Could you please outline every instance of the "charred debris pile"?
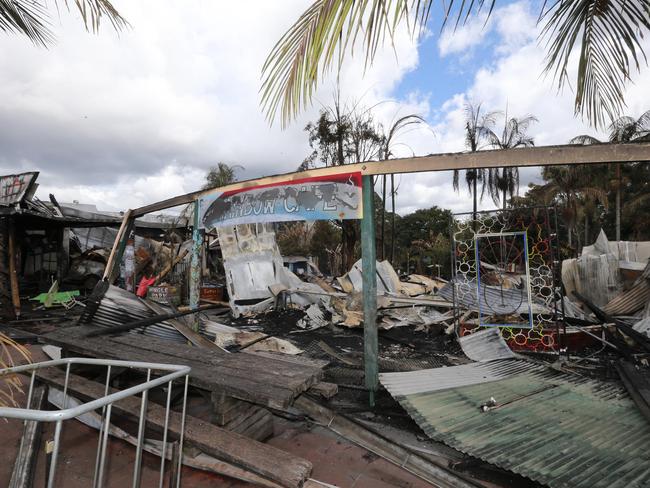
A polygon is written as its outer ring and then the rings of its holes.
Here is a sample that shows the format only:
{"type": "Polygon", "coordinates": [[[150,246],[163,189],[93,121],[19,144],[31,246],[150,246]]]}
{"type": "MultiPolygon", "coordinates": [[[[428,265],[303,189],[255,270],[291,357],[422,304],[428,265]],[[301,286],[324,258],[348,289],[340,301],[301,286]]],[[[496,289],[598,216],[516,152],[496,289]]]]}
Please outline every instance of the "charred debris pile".
{"type": "MultiPolygon", "coordinates": [[[[46,343],[66,354],[186,364],[192,367],[190,387],[208,402],[202,413],[190,411],[190,424],[212,432],[210,439],[190,431],[188,444],[214,461],[192,465],[263,486],[307,486],[313,464],[265,443],[279,420],[319,424],[437,486],[624,486],[632,480],[650,481],[647,453],[636,450],[650,439],[650,242],[610,242],[602,231],[594,245],[583,247],[579,257],[560,261],[555,234],[532,219],[513,227],[512,221],[490,213],[473,222],[459,220],[451,230],[452,280],[412,273],[398,274],[389,261],[376,262],[378,353],[376,360],[382,387],[375,405],[369,408],[364,378],[364,296],[361,259],[342,276],[324,276],[309,257],[280,255],[273,224],[226,225],[205,233],[200,243],[192,239],[191,218],[181,216],[137,219],[122,250],[117,245],[124,219],[82,205],[40,201],[34,197],[37,172],[2,177],[2,185],[14,188],[0,200],[0,289],[3,315],[2,332],[22,341],[46,343]],[[625,459],[611,453],[623,451],[625,437],[636,439],[625,459]],[[617,435],[602,434],[603,424],[617,425],[617,435]],[[558,443],[558,452],[539,446],[558,443]]],[[[91,395],[97,386],[88,378],[78,378],[78,395],[91,395]]],[[[42,379],[53,388],[60,378],[42,379]]]]}

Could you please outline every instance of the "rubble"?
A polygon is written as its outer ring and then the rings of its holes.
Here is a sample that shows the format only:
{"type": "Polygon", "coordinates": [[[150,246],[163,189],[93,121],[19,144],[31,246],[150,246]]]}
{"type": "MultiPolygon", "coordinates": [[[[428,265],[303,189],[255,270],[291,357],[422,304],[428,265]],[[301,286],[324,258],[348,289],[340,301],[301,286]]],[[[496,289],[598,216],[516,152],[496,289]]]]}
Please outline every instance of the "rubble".
{"type": "MultiPolygon", "coordinates": [[[[216,436],[222,429],[242,452],[230,456],[225,442],[206,443],[200,432],[192,432],[191,445],[201,453],[183,462],[266,486],[301,486],[312,468],[300,458],[290,458],[300,473],[288,473],[244,452],[264,453],[258,442],[272,435],[274,414],[293,421],[310,419],[377,452],[392,463],[409,466],[427,480],[448,479],[455,486],[493,486],[492,480],[461,478],[460,464],[479,464],[514,479],[513,486],[525,478],[551,486],[563,486],[545,468],[548,444],[561,441],[564,454],[554,467],[581,487],[594,481],[574,466],[592,463],[602,486],[650,478],[647,468],[616,479],[607,456],[626,448],[598,432],[602,425],[621,422],[620,430],[643,445],[648,435],[647,375],[650,349],[650,243],[610,242],[602,231],[594,245],[585,247],[580,257],[561,263],[565,295],[550,264],[533,263],[526,250],[520,263],[490,262],[477,252],[466,252],[475,262],[464,271],[454,266],[449,280],[415,273],[399,275],[388,260],[376,261],[377,305],[377,354],[373,360],[386,390],[378,390],[371,409],[365,369],[369,361],[365,338],[362,260],[358,261],[341,276],[323,276],[308,256],[281,256],[273,224],[267,222],[220,226],[200,233],[187,227],[176,233],[146,233],[159,223],[150,220],[140,229],[129,228],[129,212],[123,220],[88,209],[38,201],[28,189],[35,177],[26,176],[16,215],[37,215],[45,227],[71,231],[56,241],[59,257],[66,241],[71,248],[67,273],[60,258],[48,275],[57,285],[31,294],[46,306],[58,303],[71,307],[56,317],[57,308],[37,310],[43,318],[34,317],[36,339],[60,347],[64,353],[191,365],[190,388],[199,393],[215,427],[204,427],[216,436]],[[368,415],[376,425],[401,423],[421,437],[416,422],[442,454],[434,468],[429,458],[361,428],[361,423],[335,411],[368,415]],[[496,455],[513,447],[528,452],[524,458],[496,455]],[[526,434],[533,431],[547,438],[540,444],[526,434]],[[606,453],[597,446],[612,442],[606,453]],[[555,431],[546,429],[550,422],[558,423],[555,431]],[[144,284],[134,294],[136,280],[144,284]],[[231,437],[243,431],[248,438],[231,437]]],[[[74,377],[75,394],[94,394],[102,387],[95,378],[74,377]]],[[[466,226],[475,239],[522,236],[508,231],[481,234],[466,226]]],[[[114,424],[110,433],[133,443],[135,438],[114,424]]],[[[50,246],[44,234],[34,233],[25,241],[50,246]]],[[[123,411],[131,421],[138,418],[135,403],[123,411]]],[[[55,393],[60,374],[46,378],[55,393]]],[[[148,442],[145,448],[156,454],[160,444],[148,442]]],[[[31,319],[22,317],[12,325],[23,327],[31,319]]],[[[32,258],[29,271],[44,269],[32,258]]],[[[191,416],[192,425],[203,427],[204,421],[191,416]]],[[[271,459],[282,459],[283,453],[270,450],[271,459]]],[[[60,394],[50,393],[51,400],[61,402],[60,394]]],[[[246,199],[226,196],[239,205],[246,199]]],[[[87,419],[96,428],[100,418],[87,419]]],[[[627,462],[616,454],[616,463],[627,462]]]]}

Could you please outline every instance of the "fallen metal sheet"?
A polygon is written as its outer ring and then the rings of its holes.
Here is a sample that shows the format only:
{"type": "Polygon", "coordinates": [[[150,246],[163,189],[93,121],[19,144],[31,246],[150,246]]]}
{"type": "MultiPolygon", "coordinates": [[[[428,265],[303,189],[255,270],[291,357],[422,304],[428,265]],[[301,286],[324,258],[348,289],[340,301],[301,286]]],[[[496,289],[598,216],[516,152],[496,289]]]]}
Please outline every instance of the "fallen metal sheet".
{"type": "MultiPolygon", "coordinates": [[[[508,359],[477,363],[473,363],[451,367],[437,368],[401,373],[380,373],[379,377],[382,384],[394,397],[439,391],[484,383],[495,382],[515,375],[519,373],[531,371],[531,364],[524,361],[508,359]]],[[[537,366],[539,372],[544,370],[544,366],[537,366]]]]}
{"type": "Polygon", "coordinates": [[[582,255],[590,255],[613,254],[617,260],[625,261],[640,262],[645,263],[650,257],[650,241],[610,241],[602,228],[595,242],[592,246],[583,246],[582,255]]]}
{"type": "Polygon", "coordinates": [[[510,349],[501,335],[500,329],[496,327],[492,327],[461,337],[459,341],[461,348],[467,357],[475,361],[488,361],[498,359],[510,359],[516,356],[510,349]]]}
{"type": "Polygon", "coordinates": [[[583,247],[581,258],[564,260],[562,264],[562,279],[567,296],[571,297],[575,291],[592,301],[597,306],[603,308],[610,302],[618,297],[623,290],[624,275],[621,270],[628,271],[644,265],[650,257],[650,242],[610,242],[602,229],[594,245],[583,247]]]}
{"type": "Polygon", "coordinates": [[[297,327],[307,330],[312,330],[320,328],[325,326],[329,323],[325,318],[323,311],[318,304],[313,304],[307,308],[305,317],[301,319],[296,323],[297,327]]]}
{"type": "MultiPolygon", "coordinates": [[[[377,293],[387,292],[400,293],[401,283],[397,274],[388,261],[377,261],[376,265],[377,283],[377,293]]],[[[346,293],[357,292],[361,292],[363,287],[362,284],[362,263],[360,258],[352,267],[348,273],[341,277],[337,278],[338,283],[346,293]]]]}
{"type": "Polygon", "coordinates": [[[610,315],[630,315],[644,308],[650,301],[650,262],[645,268],[642,274],[630,289],[621,293],[614,298],[603,307],[603,311],[610,315]]]}
{"type": "Polygon", "coordinates": [[[650,317],[645,317],[633,325],[633,329],[646,335],[650,337],[650,317]]]}
{"type": "Polygon", "coordinates": [[[430,438],[444,443],[460,451],[553,488],[618,488],[650,485],[650,456],[647,449],[650,441],[650,427],[624,389],[619,384],[588,379],[519,360],[510,359],[407,373],[380,373],[381,382],[430,438]],[[494,398],[494,405],[485,413],[479,408],[494,398]]]}
{"type": "Polygon", "coordinates": [[[271,352],[292,355],[301,354],[303,351],[290,342],[286,340],[275,337],[268,337],[268,338],[255,343],[249,346],[245,346],[244,349],[248,352],[271,352]]]}
{"type": "Polygon", "coordinates": [[[226,226],[217,228],[223,258],[230,305],[233,315],[260,313],[270,309],[275,301],[275,296],[271,290],[279,284],[292,289],[291,302],[300,306],[307,306],[320,300],[318,296],[311,294],[300,294],[301,290],[324,293],[318,285],[304,282],[285,267],[275,239],[275,234],[271,224],[248,224],[235,226],[226,226]]]}

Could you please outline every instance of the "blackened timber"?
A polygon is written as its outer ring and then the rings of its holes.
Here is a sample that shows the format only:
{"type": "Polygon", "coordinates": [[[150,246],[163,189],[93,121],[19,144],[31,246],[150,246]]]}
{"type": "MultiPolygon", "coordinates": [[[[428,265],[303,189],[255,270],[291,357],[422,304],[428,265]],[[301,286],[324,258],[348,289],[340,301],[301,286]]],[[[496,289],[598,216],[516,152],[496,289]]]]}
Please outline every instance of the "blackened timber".
{"type": "MultiPolygon", "coordinates": [[[[19,451],[15,461],[11,479],[9,484],[9,488],[22,488],[32,486],[36,461],[39,449],[42,427],[41,423],[36,421],[25,421],[19,451]]],[[[33,391],[32,404],[28,407],[38,410],[43,409],[45,405],[46,387],[42,385],[35,387],[33,391]]]]}
{"type": "Polygon", "coordinates": [[[590,300],[574,290],[573,294],[589,308],[593,312],[596,317],[604,323],[610,323],[612,324],[623,333],[631,338],[640,346],[645,350],[650,352],[650,338],[634,329],[629,325],[607,314],[590,300]]]}

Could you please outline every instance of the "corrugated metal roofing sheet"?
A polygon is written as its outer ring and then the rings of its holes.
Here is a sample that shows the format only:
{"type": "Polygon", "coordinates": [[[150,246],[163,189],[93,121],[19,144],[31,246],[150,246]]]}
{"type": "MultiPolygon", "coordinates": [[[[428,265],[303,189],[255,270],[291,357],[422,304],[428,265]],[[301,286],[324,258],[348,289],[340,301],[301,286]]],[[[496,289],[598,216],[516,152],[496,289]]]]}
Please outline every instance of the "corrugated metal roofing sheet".
{"type": "Polygon", "coordinates": [[[614,488],[650,486],[650,427],[621,386],[571,375],[519,360],[501,360],[411,373],[390,373],[380,375],[381,381],[429,436],[463,452],[551,487],[603,487],[614,488]],[[492,398],[496,399],[497,407],[484,413],[479,408],[492,398]]]}
{"type": "Polygon", "coordinates": [[[650,280],[642,278],[636,283],[629,290],[621,293],[611,300],[603,309],[604,312],[611,315],[628,315],[642,309],[650,300],[650,280]]]}
{"type": "MultiPolygon", "coordinates": [[[[155,313],[145,306],[134,294],[115,286],[110,285],[99,306],[92,317],[86,317],[85,313],[81,318],[82,323],[103,327],[113,327],[149,317],[153,317],[155,313]]],[[[130,330],[128,334],[141,334],[181,343],[187,340],[170,324],[164,321],[153,325],[130,330]]]]}
{"type": "Polygon", "coordinates": [[[459,341],[461,348],[467,357],[475,361],[488,361],[498,359],[506,359],[515,357],[514,353],[510,350],[502,336],[498,327],[492,327],[461,337],[459,341]]]}

